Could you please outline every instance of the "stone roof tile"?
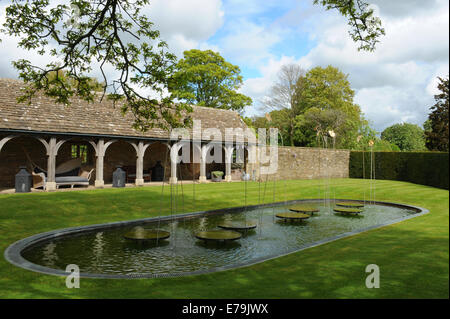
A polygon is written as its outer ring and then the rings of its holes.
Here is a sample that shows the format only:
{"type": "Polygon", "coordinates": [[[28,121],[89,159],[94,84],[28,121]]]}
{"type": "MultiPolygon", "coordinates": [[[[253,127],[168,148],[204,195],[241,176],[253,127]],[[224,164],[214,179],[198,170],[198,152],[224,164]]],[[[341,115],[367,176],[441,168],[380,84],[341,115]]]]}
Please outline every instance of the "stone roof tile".
{"type": "MultiPolygon", "coordinates": [[[[57,103],[52,99],[39,93],[32,99],[31,104],[17,102],[17,98],[22,94],[21,89],[25,86],[22,81],[11,79],[0,78],[0,129],[22,130],[42,132],[43,131],[63,133],[102,135],[110,135],[138,137],[160,138],[164,139],[169,136],[168,132],[158,128],[151,129],[146,132],[141,132],[132,128],[134,117],[129,111],[124,116],[118,106],[114,107],[112,101],[105,99],[101,102],[99,101],[90,103],[76,97],[72,99],[69,106],[57,103]]],[[[202,129],[211,128],[219,128],[224,136],[226,128],[241,128],[245,130],[247,127],[236,111],[217,109],[207,107],[193,106],[194,111],[190,115],[195,120],[201,120],[202,129]]]]}

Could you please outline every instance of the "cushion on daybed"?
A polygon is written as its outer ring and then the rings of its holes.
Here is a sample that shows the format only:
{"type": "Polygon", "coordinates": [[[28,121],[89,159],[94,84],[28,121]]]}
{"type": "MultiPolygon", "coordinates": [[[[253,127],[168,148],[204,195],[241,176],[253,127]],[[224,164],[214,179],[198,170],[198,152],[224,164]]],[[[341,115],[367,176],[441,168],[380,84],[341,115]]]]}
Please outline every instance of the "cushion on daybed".
{"type": "Polygon", "coordinates": [[[65,176],[61,177],[56,177],[55,180],[56,183],[88,183],[89,181],[86,177],[78,176],[65,176]]]}

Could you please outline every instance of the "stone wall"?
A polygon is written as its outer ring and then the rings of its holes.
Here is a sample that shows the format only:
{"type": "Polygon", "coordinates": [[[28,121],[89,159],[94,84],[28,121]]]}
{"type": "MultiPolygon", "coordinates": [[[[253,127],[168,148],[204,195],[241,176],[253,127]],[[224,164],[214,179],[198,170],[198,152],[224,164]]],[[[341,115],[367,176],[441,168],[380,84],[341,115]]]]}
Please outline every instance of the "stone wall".
{"type": "Polygon", "coordinates": [[[350,151],[346,150],[331,150],[316,148],[290,147],[278,147],[278,170],[276,174],[278,180],[287,179],[313,179],[330,177],[331,178],[349,178],[349,163],[350,151]]]}

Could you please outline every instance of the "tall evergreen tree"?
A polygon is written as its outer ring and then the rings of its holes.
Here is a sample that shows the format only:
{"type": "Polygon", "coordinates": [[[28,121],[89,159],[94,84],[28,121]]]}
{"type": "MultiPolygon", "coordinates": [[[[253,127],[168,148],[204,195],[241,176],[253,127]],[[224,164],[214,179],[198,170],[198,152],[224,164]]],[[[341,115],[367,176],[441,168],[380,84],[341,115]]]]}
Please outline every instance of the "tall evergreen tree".
{"type": "Polygon", "coordinates": [[[430,108],[432,112],[429,114],[429,118],[431,130],[426,131],[426,147],[431,150],[449,152],[449,78],[447,77],[446,79],[438,77],[439,80],[438,89],[442,92],[434,96],[436,103],[430,108]]]}

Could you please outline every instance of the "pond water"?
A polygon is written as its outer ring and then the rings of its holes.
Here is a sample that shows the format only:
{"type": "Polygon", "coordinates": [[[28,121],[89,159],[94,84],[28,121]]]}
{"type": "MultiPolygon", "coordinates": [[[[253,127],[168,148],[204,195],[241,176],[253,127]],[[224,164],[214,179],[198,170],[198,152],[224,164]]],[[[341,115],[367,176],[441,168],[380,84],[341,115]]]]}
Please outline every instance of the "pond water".
{"type": "Polygon", "coordinates": [[[146,229],[161,229],[172,233],[169,239],[150,244],[137,243],[125,239],[122,235],[136,226],[118,228],[67,236],[33,245],[22,252],[22,256],[33,263],[51,268],[64,270],[69,263],[78,265],[82,273],[120,275],[151,275],[174,274],[209,270],[219,267],[227,267],[249,263],[272,256],[281,255],[299,249],[315,242],[348,232],[386,223],[416,213],[412,210],[382,205],[366,205],[361,215],[352,217],[335,214],[332,205],[326,203],[304,202],[309,205],[315,205],[321,210],[303,222],[285,222],[275,217],[277,213],[288,211],[290,204],[256,209],[245,208],[242,212],[206,215],[199,217],[156,223],[148,223],[140,225],[146,229]],[[217,229],[219,224],[226,222],[246,222],[255,222],[258,228],[243,235],[239,240],[226,243],[206,243],[194,237],[198,231],[217,229]]]}

